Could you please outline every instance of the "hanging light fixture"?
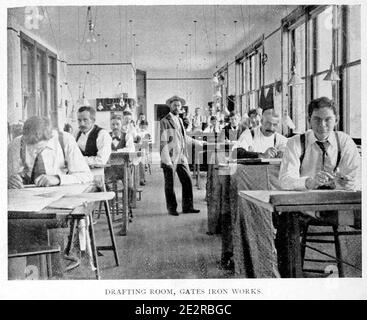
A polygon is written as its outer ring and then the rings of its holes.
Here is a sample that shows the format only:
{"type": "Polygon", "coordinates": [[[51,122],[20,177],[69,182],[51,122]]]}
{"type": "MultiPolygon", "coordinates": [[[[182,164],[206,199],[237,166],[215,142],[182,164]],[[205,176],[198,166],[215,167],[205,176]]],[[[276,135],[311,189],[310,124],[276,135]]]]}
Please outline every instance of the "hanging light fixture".
{"type": "Polygon", "coordinates": [[[98,110],[100,111],[104,109],[104,108],[101,102],[100,101],[97,107],[98,110]]]}
{"type": "Polygon", "coordinates": [[[82,97],[78,99],[77,103],[78,103],[79,106],[90,106],[89,100],[86,98],[84,93],[83,91],[82,97]]]}
{"type": "Polygon", "coordinates": [[[294,65],[292,69],[291,77],[288,82],[288,86],[294,86],[302,84],[302,80],[301,78],[296,71],[296,67],[294,65]]]}
{"type": "Polygon", "coordinates": [[[326,81],[331,81],[333,82],[340,81],[340,78],[336,71],[333,63],[331,63],[330,68],[327,73],[323,80],[326,81]]]}
{"type": "Polygon", "coordinates": [[[86,40],[87,43],[93,43],[97,42],[97,35],[95,31],[95,25],[92,20],[91,11],[91,7],[88,7],[87,11],[88,27],[88,34],[86,40]]]}
{"type": "Polygon", "coordinates": [[[290,87],[295,86],[302,84],[302,80],[296,70],[296,60],[295,47],[294,38],[292,35],[292,52],[293,64],[291,72],[291,76],[288,82],[288,86],[290,87]]]}

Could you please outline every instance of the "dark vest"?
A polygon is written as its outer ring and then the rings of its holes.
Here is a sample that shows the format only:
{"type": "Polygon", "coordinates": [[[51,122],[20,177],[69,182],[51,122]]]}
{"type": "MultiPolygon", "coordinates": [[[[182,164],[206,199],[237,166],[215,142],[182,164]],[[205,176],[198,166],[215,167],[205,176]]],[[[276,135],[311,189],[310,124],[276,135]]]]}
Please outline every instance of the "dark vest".
{"type": "MultiPolygon", "coordinates": [[[[84,153],[81,149],[83,156],[91,157],[89,156],[96,156],[98,151],[97,144],[97,142],[96,141],[100,130],[102,130],[103,129],[96,125],[95,124],[89,135],[87,140],[85,149],[84,153]]],[[[76,138],[76,141],[78,141],[82,133],[83,132],[79,131],[76,138]]]]}
{"type": "MultiPolygon", "coordinates": [[[[111,144],[111,148],[114,152],[115,151],[119,149],[125,148],[126,146],[126,132],[121,132],[121,137],[119,142],[117,146],[115,148],[115,146],[112,142],[111,144]]],[[[113,140],[113,136],[111,131],[110,134],[113,140]]]]}

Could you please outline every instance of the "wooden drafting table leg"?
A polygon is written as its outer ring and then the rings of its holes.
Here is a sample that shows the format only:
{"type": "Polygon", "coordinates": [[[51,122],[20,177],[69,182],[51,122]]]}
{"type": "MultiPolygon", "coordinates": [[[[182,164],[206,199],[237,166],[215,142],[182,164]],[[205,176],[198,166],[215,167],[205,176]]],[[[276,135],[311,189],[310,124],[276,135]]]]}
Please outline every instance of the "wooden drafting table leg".
{"type": "Polygon", "coordinates": [[[123,166],[124,173],[123,180],[123,200],[122,221],[122,225],[121,230],[119,234],[120,236],[124,236],[127,234],[128,224],[129,204],[129,199],[128,184],[129,186],[128,179],[128,167],[129,165],[127,160],[125,160],[123,166]]]}
{"type": "Polygon", "coordinates": [[[89,222],[89,229],[91,244],[93,258],[94,266],[96,268],[95,272],[97,281],[98,280],[100,280],[99,269],[98,261],[97,257],[97,253],[95,237],[93,222],[91,213],[89,213],[88,216],[90,221],[89,222]]]}
{"type": "Polygon", "coordinates": [[[302,276],[301,248],[300,241],[299,213],[295,212],[285,212],[281,214],[275,213],[278,217],[277,242],[278,259],[279,269],[281,276],[285,278],[301,278],[302,276]]]}
{"type": "Polygon", "coordinates": [[[136,208],[137,196],[137,190],[139,183],[139,174],[138,165],[132,165],[132,176],[133,188],[132,201],[132,205],[131,203],[132,208],[136,208]]]}
{"type": "Polygon", "coordinates": [[[119,263],[119,260],[116,246],[115,237],[113,231],[113,227],[111,219],[110,211],[107,200],[106,202],[105,200],[104,203],[106,212],[107,220],[110,234],[112,247],[110,248],[113,250],[116,264],[118,267],[119,263]]]}
{"type": "Polygon", "coordinates": [[[71,218],[70,225],[70,229],[69,233],[68,242],[65,250],[65,254],[68,256],[69,255],[73,244],[75,231],[76,225],[75,221],[76,222],[74,218],[71,218]]]}

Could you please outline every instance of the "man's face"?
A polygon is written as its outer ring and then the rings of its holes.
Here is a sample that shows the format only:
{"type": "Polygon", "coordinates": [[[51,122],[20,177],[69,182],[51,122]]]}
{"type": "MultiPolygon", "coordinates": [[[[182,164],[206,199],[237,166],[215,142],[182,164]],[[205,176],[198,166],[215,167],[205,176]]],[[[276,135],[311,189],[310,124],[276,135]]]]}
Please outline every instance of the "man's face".
{"type": "Polygon", "coordinates": [[[215,110],[212,106],[209,110],[210,115],[215,115],[215,110]]]}
{"type": "Polygon", "coordinates": [[[278,127],[279,123],[279,118],[268,115],[269,116],[264,116],[261,121],[262,127],[261,125],[261,130],[264,136],[270,136],[275,133],[278,127]]]}
{"type": "Polygon", "coordinates": [[[229,120],[232,127],[237,127],[239,123],[239,120],[237,116],[233,116],[232,118],[231,116],[229,120]]]}
{"type": "Polygon", "coordinates": [[[330,108],[325,107],[318,109],[314,110],[310,118],[309,119],[311,128],[314,132],[315,135],[318,140],[323,140],[327,139],[329,135],[334,129],[338,122],[337,118],[332,109],[330,108]]]}
{"type": "Polygon", "coordinates": [[[122,126],[122,124],[121,120],[117,119],[113,119],[111,122],[111,128],[114,134],[118,134],[121,130],[122,126]]]}
{"type": "Polygon", "coordinates": [[[95,120],[90,117],[90,112],[88,111],[85,111],[78,113],[77,118],[78,116],[78,125],[81,132],[87,132],[93,127],[95,120]]]}
{"type": "Polygon", "coordinates": [[[123,118],[123,123],[124,125],[128,125],[131,121],[132,120],[132,116],[130,115],[125,115],[123,118]]]}
{"type": "Polygon", "coordinates": [[[217,122],[217,119],[213,119],[211,120],[210,121],[210,122],[212,126],[216,126],[217,122]]]}
{"type": "Polygon", "coordinates": [[[172,101],[170,105],[170,109],[171,113],[177,116],[178,116],[181,111],[182,106],[180,101],[172,101]]]}
{"type": "Polygon", "coordinates": [[[195,109],[195,115],[199,115],[200,111],[200,109],[195,109]]]}
{"type": "Polygon", "coordinates": [[[260,123],[260,116],[257,114],[251,114],[249,118],[251,126],[253,127],[257,127],[260,123]]]}

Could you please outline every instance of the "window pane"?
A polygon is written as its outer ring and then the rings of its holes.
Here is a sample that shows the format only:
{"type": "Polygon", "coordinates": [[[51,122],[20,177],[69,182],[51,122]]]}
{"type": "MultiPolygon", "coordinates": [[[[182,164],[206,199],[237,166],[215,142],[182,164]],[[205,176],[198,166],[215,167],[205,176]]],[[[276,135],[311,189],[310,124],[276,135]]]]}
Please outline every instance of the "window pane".
{"type": "Polygon", "coordinates": [[[317,43],[316,54],[317,68],[316,72],[324,71],[329,68],[332,60],[332,6],[330,6],[316,17],[317,29],[316,39],[317,43]]]}
{"type": "Polygon", "coordinates": [[[277,32],[269,38],[265,40],[264,48],[267,55],[267,61],[265,64],[265,85],[275,82],[275,80],[279,80],[281,76],[281,45],[280,32],[277,32]]]}
{"type": "Polygon", "coordinates": [[[295,29],[295,61],[296,71],[301,77],[305,76],[305,24],[301,24],[298,28],[295,29]]]}
{"type": "Polygon", "coordinates": [[[332,99],[332,82],[330,81],[324,81],[325,74],[322,74],[318,76],[315,76],[313,80],[314,88],[314,92],[313,97],[314,99],[317,98],[324,96],[329,98],[332,99]]]}
{"type": "Polygon", "coordinates": [[[361,57],[361,52],[360,41],[361,37],[360,30],[361,26],[360,15],[360,5],[354,5],[352,6],[348,6],[348,27],[347,25],[348,31],[348,41],[349,45],[347,57],[348,57],[348,62],[360,59],[361,57]]]}
{"type": "Polygon", "coordinates": [[[295,125],[294,133],[301,133],[305,132],[306,128],[306,117],[305,96],[305,85],[303,84],[301,85],[292,86],[292,119],[295,125]]]}
{"type": "Polygon", "coordinates": [[[346,109],[348,114],[346,120],[348,121],[347,126],[349,129],[349,134],[354,138],[361,138],[361,76],[361,65],[357,65],[346,69],[347,97],[346,105],[346,109]]]}

